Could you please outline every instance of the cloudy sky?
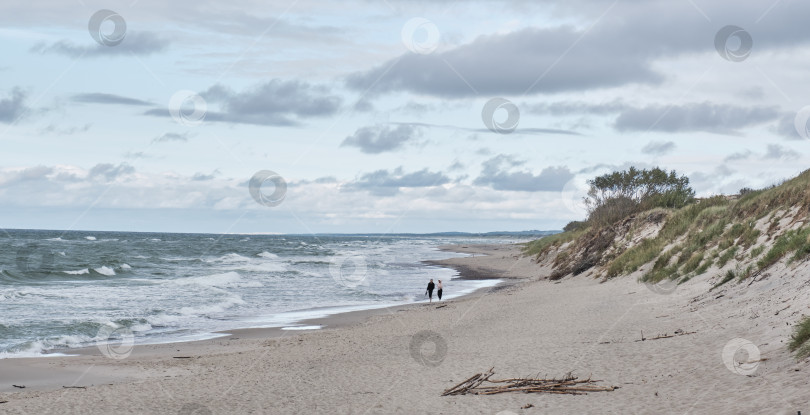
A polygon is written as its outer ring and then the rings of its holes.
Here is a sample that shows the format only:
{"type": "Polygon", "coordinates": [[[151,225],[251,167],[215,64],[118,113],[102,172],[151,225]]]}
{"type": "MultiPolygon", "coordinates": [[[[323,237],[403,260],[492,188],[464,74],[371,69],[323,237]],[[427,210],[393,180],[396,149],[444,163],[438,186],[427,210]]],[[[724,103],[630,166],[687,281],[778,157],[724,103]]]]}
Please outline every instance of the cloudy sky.
{"type": "Polygon", "coordinates": [[[579,204],[586,179],[618,168],[658,166],[688,175],[699,196],[735,192],[742,187],[763,187],[794,175],[808,167],[807,120],[810,116],[810,24],[810,2],[795,0],[738,1],[726,0],[490,0],[208,1],[101,1],[11,0],[0,3],[0,142],[0,227],[17,228],[265,233],[474,231],[556,229],[585,215],[579,204]]]}

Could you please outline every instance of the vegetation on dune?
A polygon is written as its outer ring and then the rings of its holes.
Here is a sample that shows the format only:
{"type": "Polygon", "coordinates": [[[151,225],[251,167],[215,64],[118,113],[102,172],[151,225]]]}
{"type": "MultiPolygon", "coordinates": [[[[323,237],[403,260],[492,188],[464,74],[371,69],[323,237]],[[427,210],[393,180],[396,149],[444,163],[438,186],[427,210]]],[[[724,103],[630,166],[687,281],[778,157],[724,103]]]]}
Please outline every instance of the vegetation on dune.
{"type": "Polygon", "coordinates": [[[810,330],[810,317],[805,317],[795,326],[794,333],[791,337],[791,341],[788,346],[788,347],[791,352],[796,352],[796,357],[800,359],[810,356],[810,330]]]}
{"type": "Polygon", "coordinates": [[[751,267],[727,271],[716,286],[735,280],[743,280],[789,256],[789,262],[806,259],[810,253],[810,226],[805,225],[810,209],[810,170],[779,185],[760,190],[743,188],[737,198],[720,196],[696,200],[688,178],[656,168],[648,170],[631,168],[625,171],[611,173],[593,179],[585,202],[589,212],[587,220],[570,222],[561,233],[526,244],[525,253],[539,258],[552,251],[556,250],[552,280],[570,274],[578,274],[598,265],[601,271],[596,274],[608,278],[631,274],[646,265],[651,265],[640,279],[645,282],[655,283],[667,278],[683,280],[708,272],[714,267],[722,269],[732,261],[755,261],[751,267]],[[653,222],[661,228],[650,236],[633,239],[634,233],[653,222]],[[763,245],[763,239],[769,241],[770,249],[763,245]]]}
{"type": "MultiPolygon", "coordinates": [[[[750,279],[778,263],[790,264],[810,258],[810,170],[778,185],[759,190],[743,188],[737,196],[719,196],[695,200],[688,178],[659,169],[641,170],[632,168],[626,171],[604,175],[591,180],[587,199],[588,215],[587,220],[568,223],[563,232],[525,244],[524,253],[538,259],[553,258],[550,279],[557,279],[594,269],[593,276],[608,279],[642,270],[641,282],[657,283],[667,278],[682,283],[698,275],[709,274],[715,279],[710,291],[725,285],[750,279]]],[[[788,347],[800,359],[810,356],[810,317],[804,317],[796,326],[788,347]]]]}

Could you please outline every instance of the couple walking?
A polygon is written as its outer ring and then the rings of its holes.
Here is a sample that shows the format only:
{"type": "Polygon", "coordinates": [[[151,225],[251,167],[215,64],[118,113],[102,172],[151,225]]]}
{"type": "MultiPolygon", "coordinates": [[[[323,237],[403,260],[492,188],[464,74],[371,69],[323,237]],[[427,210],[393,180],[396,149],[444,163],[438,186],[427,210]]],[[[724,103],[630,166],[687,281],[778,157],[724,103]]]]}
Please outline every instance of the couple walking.
{"type": "Polygon", "coordinates": [[[438,285],[434,284],[433,279],[430,279],[430,281],[427,286],[426,293],[429,297],[430,302],[432,302],[433,291],[435,287],[436,288],[438,289],[437,294],[439,300],[441,300],[443,287],[442,282],[441,280],[438,280],[438,285]]]}

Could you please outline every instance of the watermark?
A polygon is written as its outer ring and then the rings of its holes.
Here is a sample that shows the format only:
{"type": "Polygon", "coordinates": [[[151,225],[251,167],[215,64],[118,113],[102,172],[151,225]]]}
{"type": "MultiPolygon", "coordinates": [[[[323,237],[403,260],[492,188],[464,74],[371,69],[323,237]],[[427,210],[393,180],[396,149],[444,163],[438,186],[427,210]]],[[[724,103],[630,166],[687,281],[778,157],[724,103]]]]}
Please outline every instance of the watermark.
{"type": "Polygon", "coordinates": [[[31,273],[46,272],[52,269],[52,267],[54,260],[54,253],[38,245],[27,245],[18,249],[16,254],[16,265],[19,271],[25,274],[31,273]]]}
{"type": "Polygon", "coordinates": [[[332,258],[329,269],[332,279],[340,285],[349,288],[353,288],[366,283],[367,271],[367,264],[364,256],[354,255],[356,256],[336,256],[332,258]]]}
{"type": "Polygon", "coordinates": [[[678,284],[676,280],[668,278],[665,278],[657,283],[645,282],[645,287],[654,293],[662,295],[667,295],[673,293],[677,288],[678,284]]]}
{"type": "Polygon", "coordinates": [[[122,16],[111,10],[103,9],[94,13],[91,17],[88,24],[88,29],[91,36],[96,42],[103,46],[112,47],[122,43],[126,35],[127,28],[126,23],[122,16]],[[111,25],[113,30],[109,30],[111,25]]]}
{"type": "Polygon", "coordinates": [[[202,124],[207,112],[207,102],[199,95],[192,91],[186,90],[180,90],[173,94],[169,102],[168,107],[171,118],[176,122],[182,125],[194,127],[202,124]]]}
{"type": "Polygon", "coordinates": [[[570,212],[576,215],[577,220],[586,218],[588,214],[585,202],[589,189],[588,181],[583,177],[574,177],[564,185],[560,193],[560,197],[565,208],[570,212]]]}
{"type": "Polygon", "coordinates": [[[484,106],[482,110],[482,119],[485,125],[490,131],[501,134],[508,134],[513,132],[518,126],[520,118],[520,113],[518,108],[515,104],[508,100],[503,98],[491,98],[484,106]],[[505,112],[506,118],[501,121],[496,119],[505,112]]]}
{"type": "Polygon", "coordinates": [[[747,339],[739,338],[734,338],[727,343],[723,349],[722,354],[723,363],[729,371],[734,373],[748,376],[756,372],[760,361],[760,351],[757,346],[747,339]]]}
{"type": "Polygon", "coordinates": [[[429,54],[433,52],[438,48],[441,35],[436,25],[431,20],[419,17],[408,20],[403,27],[401,31],[401,39],[406,48],[414,53],[421,54],[429,54]]]}
{"type": "Polygon", "coordinates": [[[741,62],[748,58],[751,52],[753,45],[753,40],[750,34],[742,28],[734,25],[728,25],[719,30],[715,37],[715,47],[719,55],[726,60],[734,62],[741,62]],[[737,43],[735,48],[734,43],[737,43]]]}
{"type": "Polygon", "coordinates": [[[794,126],[798,134],[802,137],[806,139],[810,139],[810,105],[808,105],[799,110],[796,115],[794,119],[794,126]]]}
{"type": "Polygon", "coordinates": [[[283,177],[272,171],[268,170],[261,170],[253,175],[249,182],[249,191],[254,200],[258,203],[266,206],[273,207],[280,205],[286,197],[287,188],[287,184],[283,177]],[[273,188],[271,193],[267,194],[266,189],[261,189],[271,184],[273,188]]]}
{"type": "Polygon", "coordinates": [[[443,337],[434,331],[427,330],[423,330],[412,336],[409,347],[411,357],[420,364],[429,367],[436,367],[440,365],[446,357],[447,351],[447,344],[443,337]]]}
{"type": "Polygon", "coordinates": [[[104,356],[117,360],[126,359],[131,353],[134,347],[135,340],[133,332],[128,328],[111,323],[107,323],[99,329],[97,336],[100,340],[96,344],[97,347],[104,356]]]}
{"type": "Polygon", "coordinates": [[[178,415],[212,415],[212,411],[207,407],[201,404],[197,403],[188,403],[183,406],[178,413],[178,415]]]}

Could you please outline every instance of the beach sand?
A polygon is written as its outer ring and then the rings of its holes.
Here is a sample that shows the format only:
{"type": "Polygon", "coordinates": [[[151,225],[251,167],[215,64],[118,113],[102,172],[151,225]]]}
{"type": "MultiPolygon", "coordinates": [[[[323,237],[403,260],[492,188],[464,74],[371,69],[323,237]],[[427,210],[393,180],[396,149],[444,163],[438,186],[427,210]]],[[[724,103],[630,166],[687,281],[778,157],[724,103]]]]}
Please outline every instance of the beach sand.
{"type": "Polygon", "coordinates": [[[0,413],[17,414],[64,413],[72,414],[149,413],[174,414],[277,413],[382,414],[386,413],[485,414],[590,414],[594,413],[695,414],[795,414],[800,410],[810,413],[810,370],[807,360],[798,363],[785,348],[794,321],[808,312],[808,267],[786,270],[750,287],[731,286],[708,293],[709,280],[691,281],[668,294],[649,289],[632,275],[602,283],[584,274],[554,282],[542,279],[548,269],[520,255],[517,246],[455,248],[477,256],[443,261],[474,278],[485,276],[503,278],[512,285],[484,290],[461,299],[334,316],[315,323],[328,325],[318,331],[239,330],[226,337],[198,342],[139,346],[127,359],[106,358],[96,349],[84,349],[81,356],[0,360],[0,403],[0,413]],[[440,396],[443,390],[494,366],[497,378],[528,376],[559,377],[571,372],[578,377],[603,380],[600,385],[621,387],[615,391],[576,396],[514,393],[483,396],[440,396]],[[723,363],[746,352],[764,359],[739,367],[723,363]],[[679,330],[695,333],[653,340],[658,334],[672,334],[679,330]],[[82,386],[86,389],[65,389],[61,386],[82,386]],[[10,384],[30,386],[18,390],[10,384]]]}

